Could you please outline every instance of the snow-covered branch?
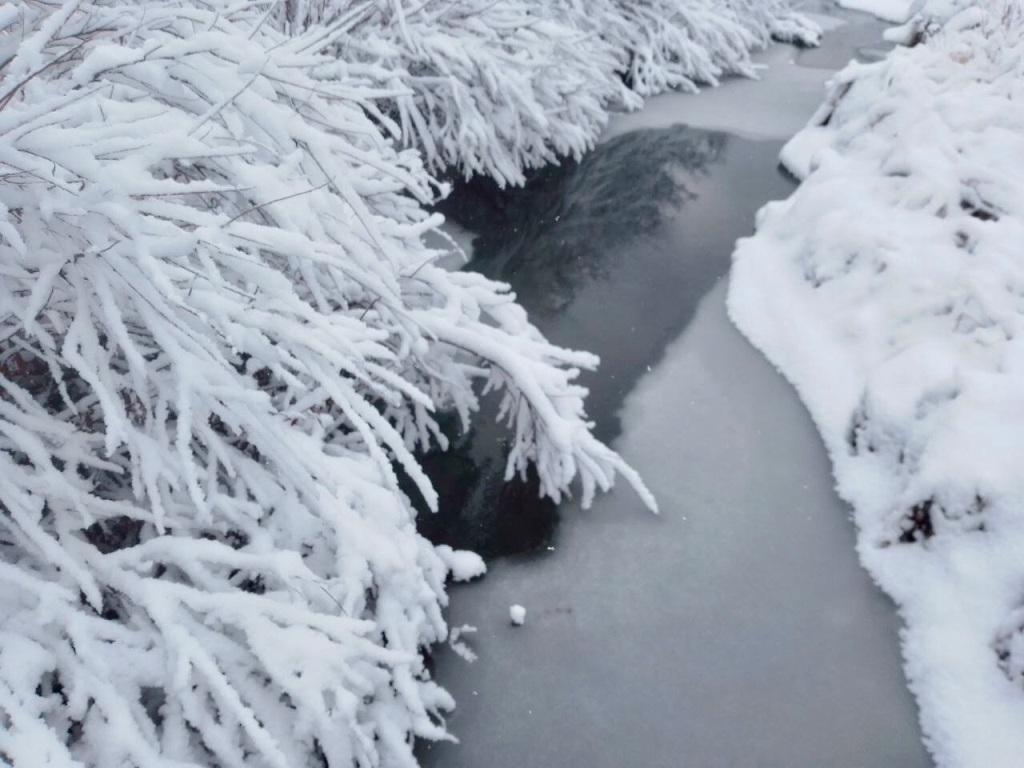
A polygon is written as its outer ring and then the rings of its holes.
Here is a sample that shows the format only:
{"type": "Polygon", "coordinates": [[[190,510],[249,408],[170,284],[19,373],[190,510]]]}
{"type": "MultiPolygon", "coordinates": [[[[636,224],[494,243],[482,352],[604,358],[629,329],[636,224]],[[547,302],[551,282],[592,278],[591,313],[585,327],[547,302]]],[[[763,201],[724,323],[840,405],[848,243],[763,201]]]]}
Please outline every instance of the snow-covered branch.
{"type": "Polygon", "coordinates": [[[544,491],[557,498],[578,481],[585,500],[622,472],[653,505],[637,476],[590,433],[576,376],[594,357],[559,348],[543,340],[503,284],[438,268],[422,237],[441,222],[424,207],[443,193],[414,150],[395,151],[374,104],[394,94],[327,52],[337,29],[313,24],[287,35],[269,2],[40,2],[1,7],[0,134],[0,676],[0,761],[21,765],[414,766],[410,737],[443,738],[448,695],[429,680],[421,650],[446,637],[444,583],[452,561],[416,533],[412,506],[397,484],[399,467],[431,506],[437,499],[413,452],[446,441],[434,418],[438,409],[455,409],[468,421],[483,387],[502,387],[513,440],[509,473],[535,465],[544,491]]]}
{"type": "Polygon", "coordinates": [[[610,111],[638,108],[644,97],[669,89],[695,90],[699,84],[713,84],[729,74],[755,76],[749,53],[775,39],[815,45],[819,30],[781,0],[479,0],[360,0],[354,3],[335,0],[294,0],[281,9],[294,27],[327,20],[340,69],[382,89],[380,120],[407,146],[419,146],[433,171],[457,170],[467,177],[476,174],[491,176],[501,184],[521,184],[525,172],[568,156],[578,158],[591,148],[606,125],[610,111]]]}

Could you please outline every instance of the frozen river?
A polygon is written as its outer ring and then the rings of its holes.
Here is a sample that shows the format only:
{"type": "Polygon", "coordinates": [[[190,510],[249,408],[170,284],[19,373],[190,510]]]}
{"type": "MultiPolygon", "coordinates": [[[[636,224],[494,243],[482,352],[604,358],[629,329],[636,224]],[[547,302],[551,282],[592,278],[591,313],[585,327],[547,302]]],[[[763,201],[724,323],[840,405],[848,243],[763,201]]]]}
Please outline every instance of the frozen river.
{"type": "Polygon", "coordinates": [[[699,97],[667,96],[612,126],[607,140],[577,166],[543,172],[526,188],[458,211],[467,225],[489,224],[477,241],[474,268],[512,283],[536,323],[552,340],[601,354],[601,373],[590,377],[590,411],[600,431],[644,477],[661,504],[660,516],[649,515],[626,486],[596,501],[592,510],[538,503],[527,486],[500,487],[500,432],[484,428],[465,438],[454,461],[441,460],[440,486],[456,512],[425,524],[431,536],[495,556],[483,581],[453,589],[449,623],[476,625],[471,643],[480,658],[472,665],[449,651],[437,653],[435,675],[460,703],[448,724],[462,743],[425,746],[420,751],[424,765],[440,768],[683,768],[687,766],[829,768],[927,766],[914,708],[901,673],[896,612],[857,564],[849,511],[834,493],[827,456],[807,415],[790,387],[727,321],[723,302],[732,243],[750,232],[757,208],[793,188],[775,165],[781,142],[816,107],[827,72],[878,38],[882,26],[847,13],[818,53],[778,48],[766,55],[774,73],[762,83],[733,82],[699,97]],[[515,602],[527,607],[526,626],[511,627],[507,608],[515,602]]]}

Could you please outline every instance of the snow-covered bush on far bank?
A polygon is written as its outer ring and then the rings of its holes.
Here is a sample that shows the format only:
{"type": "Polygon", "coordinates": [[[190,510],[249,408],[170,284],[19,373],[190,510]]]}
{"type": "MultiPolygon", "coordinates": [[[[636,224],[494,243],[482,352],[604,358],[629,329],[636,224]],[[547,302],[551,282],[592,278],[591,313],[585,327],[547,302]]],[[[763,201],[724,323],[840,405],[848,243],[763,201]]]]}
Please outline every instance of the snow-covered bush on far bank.
{"type": "Polygon", "coordinates": [[[644,97],[670,89],[696,90],[698,84],[714,84],[727,75],[755,76],[749,53],[775,39],[811,45],[818,42],[819,32],[812,22],[791,10],[785,0],[481,0],[390,1],[293,0],[281,9],[294,27],[324,20],[338,31],[332,48],[347,71],[382,86],[386,92],[376,102],[391,130],[405,145],[420,147],[432,170],[456,169],[464,175],[483,174],[503,184],[523,182],[525,170],[539,167],[565,156],[578,157],[591,148],[606,125],[610,110],[637,109],[644,97]]]}
{"type": "MultiPolygon", "coordinates": [[[[977,0],[901,0],[896,6],[901,9],[898,20],[903,23],[885,31],[884,36],[888,41],[905,45],[915,45],[942,31],[946,23],[950,18],[964,10],[977,4],[977,0]]],[[[872,4],[883,4],[886,0],[873,0],[872,4]]],[[[1013,7],[1007,3],[1006,9],[1013,7]]]]}
{"type": "Polygon", "coordinates": [[[773,40],[808,46],[818,45],[821,30],[806,17],[794,11],[784,0],[610,0],[562,0],[572,9],[574,24],[611,44],[626,63],[623,75],[631,90],[645,97],[672,89],[695,91],[703,84],[715,85],[726,75],[756,76],[756,70],[750,58],[751,51],[765,47],[773,40]]]}
{"type": "Polygon", "coordinates": [[[274,1],[53,2],[0,4],[0,479],[0,764],[19,766],[413,766],[411,737],[445,738],[442,714],[453,703],[424,670],[422,650],[446,637],[444,581],[452,566],[464,577],[481,570],[465,556],[435,549],[416,532],[411,502],[398,488],[403,473],[430,506],[436,499],[412,452],[444,441],[433,414],[447,407],[470,419],[481,387],[502,389],[511,436],[510,474],[535,464],[544,492],[556,498],[578,480],[585,501],[623,472],[653,504],[634,474],[590,433],[575,375],[596,359],[546,343],[504,287],[474,274],[442,271],[421,236],[440,222],[422,207],[440,194],[415,151],[396,152],[368,113],[383,94],[323,51],[337,30],[313,26],[291,37],[278,30],[274,1]]]}
{"type": "Polygon", "coordinates": [[[876,65],[852,65],[834,78],[828,99],[808,127],[783,150],[784,161],[805,180],[791,198],[762,210],[756,236],[738,245],[728,301],[734,321],[795,385],[827,442],[841,494],[854,505],[862,562],[901,608],[906,672],[920,706],[926,740],[940,766],[1007,768],[1020,766],[1024,748],[1024,286],[1024,13],[1016,2],[989,1],[964,7],[943,0],[917,7],[915,47],[897,49],[876,65]]]}

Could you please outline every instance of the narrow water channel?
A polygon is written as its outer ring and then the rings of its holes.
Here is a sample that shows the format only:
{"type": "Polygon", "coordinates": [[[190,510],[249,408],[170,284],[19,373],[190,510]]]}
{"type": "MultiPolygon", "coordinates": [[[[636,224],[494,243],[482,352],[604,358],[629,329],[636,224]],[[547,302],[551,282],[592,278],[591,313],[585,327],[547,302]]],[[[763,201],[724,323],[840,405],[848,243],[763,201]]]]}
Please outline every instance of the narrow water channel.
{"type": "MultiPolygon", "coordinates": [[[[460,224],[477,232],[473,268],[511,283],[536,324],[556,342],[597,352],[603,360],[599,374],[589,376],[589,411],[600,431],[644,476],[663,508],[659,516],[648,514],[625,486],[602,498],[589,510],[538,502],[529,484],[503,485],[501,431],[483,424],[459,442],[452,454],[429,460],[448,512],[422,521],[433,539],[479,550],[491,559],[484,580],[452,589],[449,623],[476,625],[474,664],[443,648],[435,657],[435,676],[460,702],[448,725],[462,743],[422,745],[421,762],[439,768],[598,768],[765,767],[828,768],[927,766],[914,706],[901,674],[896,614],[857,563],[849,511],[834,494],[828,459],[808,417],[789,386],[728,322],[723,305],[732,243],[750,232],[757,208],[792,191],[792,183],[776,167],[784,129],[814,108],[826,70],[871,40],[866,19],[847,14],[832,35],[835,46],[806,64],[790,54],[791,92],[783,72],[771,86],[793,113],[776,116],[775,129],[706,130],[681,125],[689,111],[685,97],[667,97],[619,128],[582,162],[540,172],[525,189],[499,193],[484,187],[460,191],[449,211],[460,224]],[[527,607],[526,626],[511,627],[507,609],[515,602],[527,607]]],[[[705,107],[703,127],[713,127],[729,104],[705,107]]],[[[730,110],[743,121],[744,97],[737,96],[730,110]]]]}

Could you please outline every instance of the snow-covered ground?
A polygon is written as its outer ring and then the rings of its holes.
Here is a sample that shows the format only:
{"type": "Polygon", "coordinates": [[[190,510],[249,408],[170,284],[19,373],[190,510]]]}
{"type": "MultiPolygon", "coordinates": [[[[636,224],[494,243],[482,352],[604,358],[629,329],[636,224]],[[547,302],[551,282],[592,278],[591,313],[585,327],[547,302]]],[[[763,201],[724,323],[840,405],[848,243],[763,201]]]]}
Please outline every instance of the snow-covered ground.
{"type": "Polygon", "coordinates": [[[416,528],[413,496],[434,510],[438,500],[416,452],[448,442],[438,422],[443,411],[469,422],[484,387],[504,400],[508,474],[532,469],[543,493],[559,500],[574,483],[586,500],[624,474],[654,507],[635,473],[595,437],[576,377],[597,358],[547,343],[503,285],[438,265],[446,254],[426,239],[442,222],[429,209],[448,189],[427,173],[485,173],[505,182],[521,179],[525,169],[590,149],[614,108],[634,106],[653,92],[750,72],[749,54],[775,38],[814,40],[818,33],[781,0],[388,0],[20,0],[0,5],[0,527],[0,764],[52,766],[414,766],[413,737],[445,738],[441,717],[451,698],[431,680],[423,649],[448,638],[446,582],[482,571],[474,555],[434,547],[416,528]]]}
{"type": "MultiPolygon", "coordinates": [[[[895,50],[883,63],[850,67],[836,78],[828,101],[783,155],[789,167],[807,177],[790,200],[767,207],[759,217],[758,233],[737,249],[729,299],[730,314],[742,330],[794,384],[827,444],[840,492],[855,508],[860,559],[883,588],[898,602],[906,627],[902,636],[906,672],[919,704],[926,738],[940,766],[1007,768],[1022,765],[1024,738],[1024,440],[1019,421],[1024,413],[1024,97],[1024,17],[1018,3],[983,2],[941,21],[914,22],[911,39],[924,32],[924,43],[895,50]]],[[[940,20],[959,5],[942,1],[925,9],[940,20]]]]}

